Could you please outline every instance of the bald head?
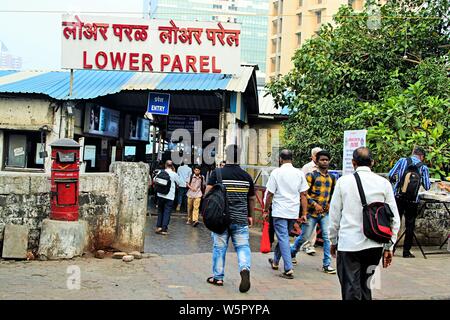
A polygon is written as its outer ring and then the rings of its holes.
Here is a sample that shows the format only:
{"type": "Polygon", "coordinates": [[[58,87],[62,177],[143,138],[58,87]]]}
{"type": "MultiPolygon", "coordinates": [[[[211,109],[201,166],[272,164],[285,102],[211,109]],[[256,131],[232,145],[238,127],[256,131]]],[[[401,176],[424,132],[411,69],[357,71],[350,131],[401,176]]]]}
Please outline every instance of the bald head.
{"type": "Polygon", "coordinates": [[[353,162],[356,167],[363,166],[365,166],[372,167],[373,163],[372,155],[370,151],[367,147],[360,147],[356,149],[355,149],[353,153],[353,162]]]}

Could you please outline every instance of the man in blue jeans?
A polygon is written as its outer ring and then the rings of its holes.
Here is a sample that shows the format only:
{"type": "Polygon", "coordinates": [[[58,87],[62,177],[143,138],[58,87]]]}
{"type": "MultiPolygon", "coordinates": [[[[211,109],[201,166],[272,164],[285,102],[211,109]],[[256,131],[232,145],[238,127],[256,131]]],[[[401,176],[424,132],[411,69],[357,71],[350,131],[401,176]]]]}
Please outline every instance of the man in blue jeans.
{"type": "MultiPolygon", "coordinates": [[[[240,293],[247,292],[250,288],[250,278],[251,252],[249,242],[249,227],[253,223],[252,216],[256,198],[253,181],[250,175],[239,166],[238,161],[240,157],[240,151],[237,145],[229,145],[226,150],[227,162],[225,166],[215,170],[221,170],[222,180],[227,192],[227,196],[231,220],[231,224],[228,229],[222,234],[217,234],[212,231],[213,247],[212,266],[213,276],[207,278],[207,282],[212,285],[223,286],[224,280],[225,261],[229,238],[231,237],[237,255],[241,281],[239,288],[240,293]]],[[[216,171],[213,171],[208,181],[208,185],[205,192],[208,193],[217,182],[217,178],[216,171]]]]}
{"type": "Polygon", "coordinates": [[[296,264],[295,256],[304,242],[310,238],[311,234],[315,231],[317,224],[319,224],[322,232],[323,246],[324,255],[323,262],[323,272],[330,274],[335,274],[336,270],[331,265],[330,242],[328,234],[329,222],[328,212],[332,195],[336,182],[334,176],[328,173],[329,163],[331,156],[329,152],[323,150],[316,153],[316,160],[318,169],[306,175],[307,182],[310,187],[307,194],[308,204],[308,211],[307,222],[302,225],[302,232],[296,239],[291,249],[291,255],[293,259],[293,263],[296,264]]]}
{"type": "Polygon", "coordinates": [[[289,237],[289,232],[297,220],[300,223],[306,221],[306,193],[308,186],[304,173],[292,165],[292,153],[289,149],[281,151],[279,159],[281,166],[271,172],[267,186],[267,196],[264,208],[264,218],[268,215],[270,206],[272,205],[272,215],[275,232],[278,242],[275,248],[274,254],[274,258],[269,260],[272,269],[278,270],[280,260],[283,258],[284,264],[284,271],[280,276],[287,279],[293,279],[294,275],[291,256],[289,237]],[[302,213],[299,218],[300,207],[301,201],[302,213]]]}

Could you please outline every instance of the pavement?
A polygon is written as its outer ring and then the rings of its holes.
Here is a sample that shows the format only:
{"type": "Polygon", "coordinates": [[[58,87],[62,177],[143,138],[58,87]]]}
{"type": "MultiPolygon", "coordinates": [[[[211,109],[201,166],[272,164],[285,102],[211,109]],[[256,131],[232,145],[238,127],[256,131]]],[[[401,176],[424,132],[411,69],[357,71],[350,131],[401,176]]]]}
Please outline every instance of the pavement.
{"type": "MultiPolygon", "coordinates": [[[[212,242],[209,231],[201,224],[195,228],[185,224],[185,217],[179,216],[172,217],[168,236],[154,234],[155,216],[149,216],[147,223],[147,233],[144,258],[127,263],[120,260],[112,259],[110,253],[103,259],[96,259],[91,254],[69,260],[51,261],[22,261],[0,260],[0,300],[23,299],[67,299],[96,300],[100,299],[139,300],[146,299],[185,300],[271,300],[275,299],[286,300],[341,300],[338,276],[321,273],[322,248],[318,246],[316,256],[309,256],[302,252],[297,256],[299,263],[295,268],[295,279],[291,280],[279,278],[280,271],[273,271],[266,260],[273,255],[259,253],[260,228],[252,228],[250,238],[252,254],[251,285],[250,291],[243,294],[238,291],[240,279],[237,264],[237,258],[231,244],[227,255],[224,286],[218,287],[207,284],[205,279],[211,275],[211,255],[212,242]]],[[[450,254],[430,255],[424,260],[418,249],[412,248],[417,258],[408,260],[395,255],[391,268],[382,269],[373,293],[374,299],[450,299],[450,254]]]]}

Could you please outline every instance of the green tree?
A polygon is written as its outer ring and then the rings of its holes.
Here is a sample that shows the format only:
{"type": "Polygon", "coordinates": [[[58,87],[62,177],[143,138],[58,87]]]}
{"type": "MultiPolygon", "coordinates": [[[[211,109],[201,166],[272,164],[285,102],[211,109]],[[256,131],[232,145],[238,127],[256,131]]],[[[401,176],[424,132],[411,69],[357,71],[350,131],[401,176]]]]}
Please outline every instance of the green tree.
{"type": "Polygon", "coordinates": [[[427,159],[432,166],[433,173],[443,175],[448,174],[449,148],[449,108],[450,86],[448,75],[449,31],[449,0],[431,1],[411,0],[391,1],[379,8],[381,23],[378,28],[373,28],[373,22],[378,17],[370,15],[373,2],[369,1],[365,12],[355,12],[348,6],[342,6],[334,19],[334,26],[330,24],[324,25],[317,36],[306,42],[293,56],[294,69],[286,75],[275,79],[267,85],[278,107],[289,106],[290,118],[285,124],[284,144],[293,151],[299,164],[308,161],[310,148],[317,145],[330,150],[337,165],[341,168],[342,158],[343,130],[368,128],[368,146],[374,150],[377,161],[377,171],[387,171],[395,160],[410,153],[414,145],[423,145],[429,152],[427,159]]]}

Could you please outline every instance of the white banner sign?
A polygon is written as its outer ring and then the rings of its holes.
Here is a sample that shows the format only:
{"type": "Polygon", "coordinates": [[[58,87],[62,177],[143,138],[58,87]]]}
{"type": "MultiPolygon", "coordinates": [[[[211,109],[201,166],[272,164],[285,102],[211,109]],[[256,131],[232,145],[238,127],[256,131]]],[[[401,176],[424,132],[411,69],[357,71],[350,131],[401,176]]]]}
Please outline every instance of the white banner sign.
{"type": "Polygon", "coordinates": [[[344,137],[343,160],[343,170],[342,175],[353,174],[354,170],[352,163],[353,155],[354,150],[360,147],[366,147],[366,138],[367,130],[353,130],[351,131],[344,131],[344,137]]]}
{"type": "Polygon", "coordinates": [[[119,17],[85,16],[70,15],[66,14],[62,18],[61,34],[62,38],[62,68],[153,72],[219,73],[228,74],[237,74],[240,64],[240,24],[190,21],[156,20],[134,19],[119,17]]]}

